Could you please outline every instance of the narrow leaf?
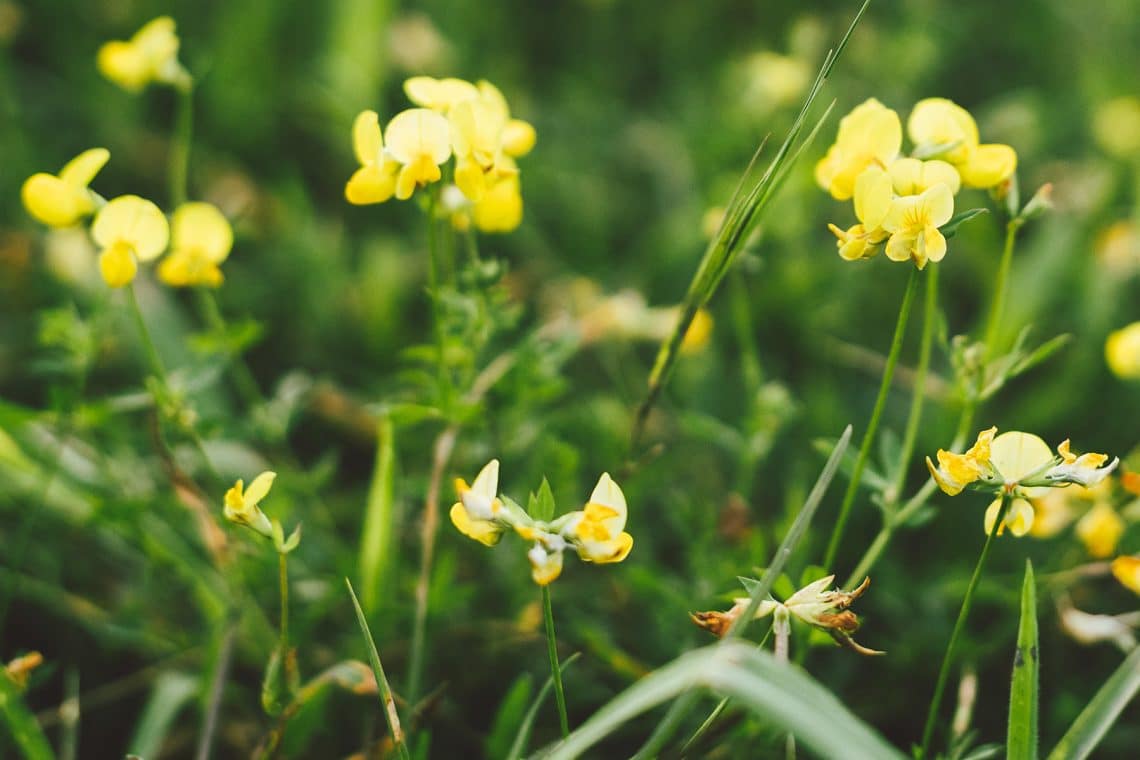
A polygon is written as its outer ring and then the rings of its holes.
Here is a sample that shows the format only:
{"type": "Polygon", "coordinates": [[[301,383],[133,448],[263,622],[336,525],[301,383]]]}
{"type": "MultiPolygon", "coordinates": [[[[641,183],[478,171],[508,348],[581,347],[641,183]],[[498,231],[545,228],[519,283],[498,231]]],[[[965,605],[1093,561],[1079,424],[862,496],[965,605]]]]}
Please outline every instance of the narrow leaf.
{"type": "Polygon", "coordinates": [[[980,207],[966,210],[954,215],[946,224],[942,225],[939,229],[946,238],[954,236],[959,226],[965,222],[975,217],[989,212],[986,208],[980,207]]]}
{"type": "Polygon", "coordinates": [[[544,521],[548,521],[553,518],[555,511],[555,501],[549,484],[546,478],[544,477],[534,500],[531,516],[537,520],[544,521]]]}
{"type": "Polygon", "coordinates": [[[1038,719],[1038,691],[1039,669],[1038,634],[1034,575],[1031,562],[1027,559],[1020,604],[1020,620],[1013,666],[1007,739],[1007,757],[1011,760],[1037,760],[1038,719]]]}
{"type": "MultiPolygon", "coordinates": [[[[519,726],[510,751],[506,756],[507,760],[516,760],[521,757],[525,750],[538,714],[553,688],[553,676],[548,676],[543,686],[519,726]]],[[[569,666],[580,657],[580,653],[574,653],[561,662],[559,672],[564,673],[569,666]]]]}
{"type": "Polygon", "coordinates": [[[361,530],[361,543],[359,552],[359,575],[362,588],[361,595],[362,606],[368,614],[374,614],[381,594],[387,585],[387,578],[393,554],[393,538],[397,531],[394,492],[395,429],[391,418],[386,414],[380,416],[377,426],[377,447],[371,483],[369,488],[363,524],[361,530]]]}
{"type": "Polygon", "coordinates": [[[55,756],[50,744],[34,716],[24,703],[22,696],[16,685],[0,667],[0,716],[11,740],[20,750],[25,760],[52,760],[55,756]]]}
{"type": "Polygon", "coordinates": [[[128,746],[131,754],[144,758],[157,757],[181,710],[193,700],[198,691],[198,679],[184,673],[176,672],[164,672],[156,678],[153,689],[137,725],[133,736],[128,746]]]}
{"type": "Polygon", "coordinates": [[[1136,647],[1105,683],[1070,727],[1049,756],[1048,760],[1082,760],[1090,755],[1126,706],[1140,689],[1140,647],[1136,647]]]}

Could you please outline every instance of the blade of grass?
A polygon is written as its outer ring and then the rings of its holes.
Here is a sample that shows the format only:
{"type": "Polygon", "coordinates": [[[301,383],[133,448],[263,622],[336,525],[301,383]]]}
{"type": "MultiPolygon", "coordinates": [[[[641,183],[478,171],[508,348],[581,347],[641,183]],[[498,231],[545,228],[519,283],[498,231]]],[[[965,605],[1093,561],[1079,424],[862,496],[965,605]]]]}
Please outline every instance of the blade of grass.
{"type": "Polygon", "coordinates": [[[1136,647],[1104,684],[1073,723],[1049,755],[1047,760],[1082,760],[1090,755],[1126,706],[1140,690],[1140,647],[1136,647]]]}
{"type": "Polygon", "coordinates": [[[179,714],[185,706],[192,702],[198,692],[199,680],[180,671],[163,672],[155,681],[151,694],[135,729],[134,734],[128,745],[130,753],[139,757],[148,758],[158,756],[161,749],[179,714]]]}
{"type": "Polygon", "coordinates": [[[35,717],[25,704],[21,694],[16,685],[0,668],[0,717],[6,727],[10,739],[21,752],[25,760],[53,760],[55,756],[53,750],[35,717]]]}
{"type": "Polygon", "coordinates": [[[377,685],[379,698],[397,753],[402,760],[410,760],[410,755],[401,726],[392,690],[384,672],[378,651],[368,625],[365,615],[349,579],[345,577],[345,582],[353,602],[359,625],[368,646],[370,661],[377,685]]]}
{"type": "Polygon", "coordinates": [[[395,533],[395,510],[393,482],[395,453],[394,426],[389,416],[385,414],[380,417],[377,427],[377,448],[372,479],[368,494],[362,530],[359,560],[362,606],[368,614],[375,614],[377,602],[382,589],[386,588],[388,569],[391,565],[393,537],[395,533]]]}
{"type": "MultiPolygon", "coordinates": [[[[507,756],[507,760],[516,760],[522,756],[524,752],[538,714],[553,688],[554,684],[553,673],[547,679],[519,726],[513,743],[507,756]]],[[[560,673],[564,673],[569,666],[580,657],[580,653],[574,653],[565,659],[560,665],[560,673]]]]}
{"type": "Polygon", "coordinates": [[[718,695],[730,697],[780,730],[791,732],[807,747],[820,756],[838,760],[900,760],[905,757],[851,712],[829,691],[801,670],[776,661],[772,655],[740,642],[725,641],[683,655],[639,681],[605,705],[564,741],[551,748],[545,760],[565,760],[578,757],[632,718],[671,698],[694,689],[706,689],[718,695]]]}
{"type": "Polygon", "coordinates": [[[1038,690],[1039,668],[1038,633],[1034,574],[1031,562],[1027,559],[1020,604],[1020,619],[1011,688],[1007,742],[1007,757],[1011,760],[1035,760],[1037,756],[1038,726],[1038,690]]]}

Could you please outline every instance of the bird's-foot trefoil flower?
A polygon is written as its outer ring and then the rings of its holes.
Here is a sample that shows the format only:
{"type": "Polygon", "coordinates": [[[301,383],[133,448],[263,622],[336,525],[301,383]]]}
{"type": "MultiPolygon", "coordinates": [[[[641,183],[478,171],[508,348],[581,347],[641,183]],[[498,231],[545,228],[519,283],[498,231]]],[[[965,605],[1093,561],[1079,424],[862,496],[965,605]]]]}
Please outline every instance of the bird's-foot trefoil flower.
{"type": "Polygon", "coordinates": [[[624,531],[627,515],[627,504],[622,490],[607,473],[603,473],[583,510],[570,514],[562,531],[584,561],[599,563],[621,562],[629,553],[633,544],[632,535],[624,531]]]}
{"type": "Polygon", "coordinates": [[[501,539],[503,532],[512,525],[505,519],[508,515],[498,494],[499,460],[491,460],[478,474],[470,486],[462,479],[456,479],[455,486],[459,501],[452,506],[450,513],[450,520],[461,533],[487,546],[493,546],[501,539]]]}
{"type": "Polygon", "coordinates": [[[411,196],[417,187],[422,187],[440,180],[442,175],[440,166],[452,155],[449,123],[445,118],[435,111],[424,108],[413,108],[399,113],[387,126],[384,136],[387,152],[400,166],[396,176],[395,195],[397,199],[405,200],[411,196]]]}
{"type": "Polygon", "coordinates": [[[829,228],[836,237],[839,256],[851,261],[871,258],[877,254],[881,243],[888,238],[889,233],[883,229],[882,224],[891,208],[893,197],[891,176],[879,165],[870,165],[860,174],[855,183],[854,198],[854,210],[859,223],[843,231],[834,224],[828,224],[829,228]]]}
{"type": "Polygon", "coordinates": [[[1078,521],[1075,527],[1076,536],[1084,545],[1090,556],[1097,559],[1107,559],[1115,554],[1120,540],[1126,530],[1126,523],[1117,511],[1108,502],[1098,502],[1078,521]]]}
{"type": "Polygon", "coordinates": [[[231,226],[221,211],[211,204],[202,202],[188,202],[176,209],[171,219],[171,251],[158,266],[157,273],[160,280],[173,287],[200,286],[217,287],[221,285],[224,278],[219,266],[229,255],[233,242],[233,234],[231,226]]]}
{"type": "Polygon", "coordinates": [[[224,516],[231,522],[248,527],[267,538],[272,538],[273,534],[272,524],[260,507],[260,503],[269,493],[276,476],[275,472],[267,471],[258,475],[250,484],[248,489],[244,488],[243,480],[239,479],[224,495],[224,516]]]}
{"type": "Polygon", "coordinates": [[[1111,333],[1108,337],[1105,344],[1105,358],[1110,369],[1119,379],[1134,380],[1140,379],[1140,320],[1111,333]]]}
{"type": "Polygon", "coordinates": [[[87,187],[110,158],[109,151],[103,148],[94,148],[83,152],[67,163],[57,175],[37,173],[28,178],[22,186],[21,197],[26,210],[37,220],[52,227],[71,227],[93,212],[101,199],[87,187]]]}
{"type": "Polygon", "coordinates": [[[1017,162],[1016,152],[1010,146],[1001,144],[980,144],[977,126],[972,116],[960,106],[946,98],[927,98],[916,104],[908,120],[907,133],[916,146],[916,154],[929,158],[939,158],[953,165],[961,176],[962,184],[967,187],[978,188],[995,187],[1011,177],[1016,170],[1017,162]]]}
{"type": "Polygon", "coordinates": [[[100,247],[99,265],[102,276],[110,287],[122,287],[131,283],[137,273],[138,263],[151,261],[159,257],[166,248],[169,238],[169,225],[161,210],[150,201],[131,194],[110,200],[97,214],[91,228],[91,236],[100,247]]]}
{"type": "Polygon", "coordinates": [[[360,205],[383,203],[395,194],[397,177],[401,164],[386,153],[378,116],[375,111],[367,110],[358,115],[354,121],[352,132],[354,154],[361,166],[346,183],[345,196],[349,203],[360,205]]]}
{"type": "Polygon", "coordinates": [[[886,169],[898,155],[902,142],[902,129],[898,114],[872,97],[855,108],[840,121],[836,141],[816,166],[815,175],[817,182],[837,200],[846,200],[854,196],[856,180],[868,166],[874,164],[886,169]]]}
{"type": "Polygon", "coordinates": [[[167,84],[180,88],[190,87],[191,81],[190,75],[178,61],[179,40],[173,19],[163,16],[152,20],[137,31],[129,41],[111,41],[102,46],[97,55],[97,65],[101,73],[112,82],[131,92],[137,92],[151,82],[167,84]]]}
{"type": "Polygon", "coordinates": [[[882,222],[883,229],[890,233],[885,249],[886,256],[895,261],[912,260],[919,269],[923,269],[928,261],[938,262],[946,255],[946,240],[939,228],[951,219],[954,207],[952,190],[946,184],[938,183],[917,195],[898,197],[892,203],[882,222]]]}

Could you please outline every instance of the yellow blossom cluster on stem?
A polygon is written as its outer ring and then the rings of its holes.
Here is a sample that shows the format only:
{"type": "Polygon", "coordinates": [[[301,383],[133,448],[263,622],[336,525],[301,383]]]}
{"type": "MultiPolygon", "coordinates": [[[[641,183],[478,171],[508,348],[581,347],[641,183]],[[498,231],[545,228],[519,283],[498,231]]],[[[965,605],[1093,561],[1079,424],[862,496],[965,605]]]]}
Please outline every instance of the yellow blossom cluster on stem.
{"type": "Polygon", "coordinates": [[[532,545],[527,554],[535,584],[545,586],[557,579],[562,571],[564,550],[573,549],[583,561],[603,564],[620,562],[628,556],[633,544],[633,536],[624,530],[627,518],[627,504],[622,490],[607,473],[601,476],[584,507],[548,521],[534,518],[515,502],[498,493],[499,461],[493,459],[480,472],[470,486],[462,478],[455,481],[458,500],[451,508],[450,520],[461,533],[487,546],[495,546],[506,532],[513,531],[532,545]]]}
{"type": "Polygon", "coordinates": [[[911,157],[902,155],[903,132],[898,113],[871,97],[840,120],[836,141],[815,167],[816,182],[838,200],[852,200],[857,223],[845,229],[830,224],[841,258],[852,261],[873,258],[882,247],[890,260],[911,261],[920,269],[945,257],[947,244],[940,228],[952,219],[955,197],[961,188],[991,188],[1009,180],[1016,168],[1016,153],[1008,145],[980,144],[976,123],[968,112],[950,100],[929,97],[916,104],[907,123],[907,133],[914,146],[911,157]]]}
{"type": "Polygon", "coordinates": [[[378,113],[368,110],[357,115],[352,132],[354,151],[360,166],[345,185],[346,200],[355,205],[382,203],[394,197],[404,201],[418,189],[446,180],[450,183],[442,195],[445,210],[455,226],[463,228],[472,224],[483,232],[507,232],[518,226],[523,215],[518,166],[514,160],[527,154],[535,146],[535,130],[529,123],[511,117],[508,103],[497,87],[485,80],[474,83],[454,78],[437,79],[420,75],[404,82],[404,91],[415,106],[396,114],[382,130],[378,113]]]}
{"type": "Polygon", "coordinates": [[[217,287],[224,281],[219,266],[229,255],[234,240],[230,223],[215,206],[202,202],[189,202],[177,207],[169,222],[160,208],[151,201],[135,195],[122,195],[107,201],[88,187],[111,156],[105,148],[93,148],[82,153],[71,161],[56,175],[41,172],[29,177],[23,185],[21,195],[25,208],[32,217],[49,226],[61,228],[79,226],[91,217],[90,233],[99,250],[99,270],[107,285],[117,288],[130,284],[137,275],[139,265],[157,260],[169,247],[169,253],[158,267],[157,276],[166,284],[177,287],[198,285],[217,287]]]}
{"type": "Polygon", "coordinates": [[[987,534],[992,531],[1002,509],[1004,497],[1009,497],[1009,505],[998,529],[999,536],[1007,528],[1017,537],[1031,532],[1036,514],[1030,500],[1044,497],[1050,488],[1074,485],[1090,488],[1102,482],[1119,464],[1119,457],[1108,463],[1108,455],[1094,453],[1074,454],[1067,439],[1057,446],[1056,455],[1039,436],[1013,430],[996,436],[997,428],[993,427],[979,433],[974,445],[962,454],[941,450],[937,452],[937,468],[928,456],[925,462],[936,483],[948,495],[957,495],[967,488],[992,493],[996,497],[985,512],[984,527],[987,534]]]}
{"type": "Polygon", "coordinates": [[[192,85],[190,75],[177,59],[180,44],[174,20],[166,15],[152,20],[141,28],[127,41],[116,40],[105,43],[98,52],[96,61],[100,71],[106,78],[129,92],[138,92],[151,83],[167,84],[183,90],[192,85]]]}

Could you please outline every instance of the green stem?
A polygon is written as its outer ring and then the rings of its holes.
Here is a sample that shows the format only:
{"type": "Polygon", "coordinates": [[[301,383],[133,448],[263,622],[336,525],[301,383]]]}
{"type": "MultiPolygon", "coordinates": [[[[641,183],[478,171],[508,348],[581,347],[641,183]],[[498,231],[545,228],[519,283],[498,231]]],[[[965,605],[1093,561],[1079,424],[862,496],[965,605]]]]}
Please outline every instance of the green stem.
{"type": "Polygon", "coordinates": [[[887,502],[892,509],[897,504],[906,482],[907,467],[913,452],[922,416],[925,398],[925,384],[933,341],[934,328],[937,318],[938,280],[939,266],[931,265],[927,271],[924,305],[923,324],[918,363],[915,371],[912,402],[901,448],[895,478],[887,497],[887,502]]]}
{"type": "Polygon", "coordinates": [[[439,387],[441,394],[446,386],[445,346],[440,297],[441,267],[440,254],[438,243],[436,212],[438,205],[438,193],[433,189],[428,192],[428,203],[426,212],[427,222],[427,243],[429,256],[428,267],[428,285],[431,304],[433,337],[435,344],[439,387]]]}
{"type": "MultiPolygon", "coordinates": [[[[228,355],[228,366],[234,386],[242,400],[248,407],[257,406],[264,402],[264,398],[250,368],[238,353],[228,355]]],[[[196,301],[201,319],[208,328],[218,333],[224,333],[226,329],[226,321],[222,314],[213,290],[203,286],[194,289],[196,301]]]]}
{"type": "Polygon", "coordinates": [[[967,589],[941,665],[932,700],[929,707],[922,738],[922,748],[918,757],[923,760],[929,757],[929,750],[937,716],[958,640],[964,627],[971,605],[973,595],[979,581],[994,538],[1000,529],[1010,502],[1009,494],[1003,492],[998,517],[988,534],[967,589]]]}
{"type": "Polygon", "coordinates": [[[138,302],[134,283],[132,282],[126,287],[127,297],[131,313],[144,348],[152,372],[161,383],[164,390],[168,387],[166,371],[148,328],[138,302]]]}
{"type": "Polygon", "coordinates": [[[188,199],[188,170],[193,128],[193,83],[187,82],[177,88],[177,109],[172,148],[170,153],[168,174],[170,199],[174,207],[182,205],[188,199]]]}
{"type": "Polygon", "coordinates": [[[542,589],[545,623],[549,656],[562,737],[565,739],[569,734],[569,727],[565,697],[557,651],[555,630],[550,591],[548,586],[544,585],[542,589]]]}
{"type": "Polygon", "coordinates": [[[836,557],[848,517],[860,484],[861,479],[879,423],[901,349],[910,310],[917,284],[918,270],[913,268],[910,273],[899,311],[891,346],[884,370],[879,390],[868,426],[864,434],[853,472],[844,496],[836,523],[831,536],[823,563],[823,567],[830,568],[836,557]]]}
{"type": "Polygon", "coordinates": [[[289,598],[287,564],[287,554],[279,551],[279,565],[280,617],[279,647],[284,659],[288,650],[289,634],[288,629],[289,607],[289,598]]]}
{"type": "Polygon", "coordinates": [[[996,345],[1004,310],[1015,242],[1016,234],[1022,223],[1021,219],[1015,218],[1007,222],[1005,240],[996,280],[994,295],[985,335],[985,355],[987,360],[994,357],[996,350],[996,345]]]}

